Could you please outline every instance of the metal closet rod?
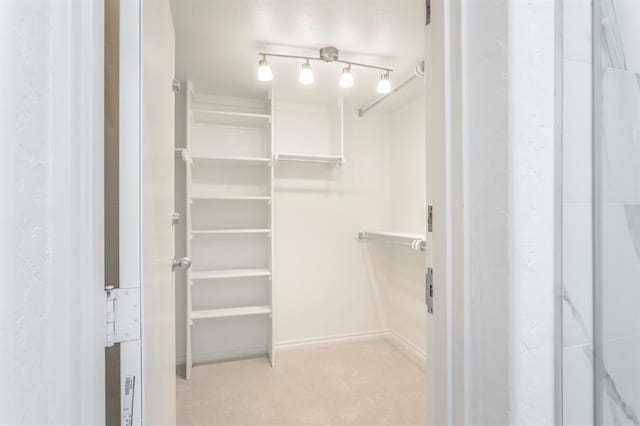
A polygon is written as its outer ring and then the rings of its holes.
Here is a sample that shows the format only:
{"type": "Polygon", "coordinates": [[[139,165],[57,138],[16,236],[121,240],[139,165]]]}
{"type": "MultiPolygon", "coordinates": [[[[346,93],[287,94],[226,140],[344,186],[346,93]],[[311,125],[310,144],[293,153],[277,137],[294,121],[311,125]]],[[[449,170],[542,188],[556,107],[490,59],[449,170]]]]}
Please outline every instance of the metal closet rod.
{"type": "Polygon", "coordinates": [[[354,62],[336,59],[329,61],[323,59],[319,57],[304,56],[292,55],[281,54],[267,53],[260,52],[258,56],[268,57],[275,57],[290,58],[308,60],[320,61],[329,63],[334,62],[342,63],[343,64],[381,70],[387,72],[393,72],[393,69],[371,65],[354,62]]]}
{"type": "Polygon", "coordinates": [[[426,251],[426,239],[422,238],[414,238],[416,237],[401,234],[385,233],[363,231],[358,233],[357,239],[361,241],[368,240],[377,240],[388,244],[392,244],[410,247],[415,250],[426,251]]]}
{"type": "Polygon", "coordinates": [[[386,94],[381,96],[368,104],[362,107],[357,110],[360,117],[364,116],[367,112],[393,94],[399,91],[403,87],[411,82],[416,78],[424,76],[424,61],[422,61],[415,66],[413,74],[405,80],[399,84],[390,92],[386,94]]]}

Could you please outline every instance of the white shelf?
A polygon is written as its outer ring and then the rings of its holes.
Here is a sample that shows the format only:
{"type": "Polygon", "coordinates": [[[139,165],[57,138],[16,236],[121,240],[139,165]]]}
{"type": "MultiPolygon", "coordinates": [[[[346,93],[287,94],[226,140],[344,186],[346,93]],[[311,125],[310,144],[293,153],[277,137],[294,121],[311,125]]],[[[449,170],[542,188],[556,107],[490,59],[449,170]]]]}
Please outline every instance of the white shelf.
{"type": "Polygon", "coordinates": [[[208,199],[231,200],[269,200],[271,196],[265,195],[229,195],[222,193],[217,187],[204,184],[191,184],[191,199],[208,199]]]}
{"type": "Polygon", "coordinates": [[[330,155],[312,155],[306,154],[284,153],[277,153],[273,155],[276,162],[285,161],[305,162],[316,163],[324,163],[338,165],[342,165],[344,162],[344,158],[340,156],[330,155]]]}
{"type": "Polygon", "coordinates": [[[194,310],[191,312],[190,319],[194,320],[201,319],[217,318],[234,317],[256,315],[271,314],[271,307],[264,305],[266,306],[254,306],[231,308],[200,310],[194,310]]]}
{"type": "Polygon", "coordinates": [[[271,272],[267,269],[261,269],[257,268],[255,269],[236,269],[222,270],[200,271],[192,271],[191,276],[191,280],[219,279],[236,278],[263,277],[267,277],[271,276],[271,272]]]}
{"type": "Polygon", "coordinates": [[[196,156],[191,156],[192,160],[196,161],[207,162],[212,162],[225,164],[246,165],[261,165],[268,166],[271,160],[270,158],[244,157],[218,157],[196,156]]]}
{"type": "Polygon", "coordinates": [[[214,230],[193,230],[190,232],[194,235],[219,235],[242,234],[264,234],[272,232],[270,229],[216,229],[214,230]]]}
{"type": "Polygon", "coordinates": [[[196,194],[191,197],[192,200],[207,200],[230,201],[270,201],[271,198],[268,196],[219,196],[203,194],[196,194]]]}
{"type": "Polygon", "coordinates": [[[195,124],[208,124],[243,127],[264,127],[270,123],[271,116],[268,114],[215,110],[193,109],[192,112],[193,119],[195,124]]]}

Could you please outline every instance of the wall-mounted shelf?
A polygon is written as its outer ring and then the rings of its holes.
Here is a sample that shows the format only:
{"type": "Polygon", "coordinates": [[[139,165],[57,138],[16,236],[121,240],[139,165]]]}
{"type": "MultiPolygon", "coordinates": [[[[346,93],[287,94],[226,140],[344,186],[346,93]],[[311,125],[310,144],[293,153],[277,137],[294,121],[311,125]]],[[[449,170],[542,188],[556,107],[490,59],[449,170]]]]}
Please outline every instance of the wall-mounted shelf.
{"type": "Polygon", "coordinates": [[[241,278],[264,277],[271,277],[271,272],[267,269],[263,269],[255,268],[253,269],[234,269],[222,270],[200,271],[192,271],[191,276],[191,280],[207,280],[218,279],[241,278]]]}
{"type": "Polygon", "coordinates": [[[322,163],[335,165],[340,166],[344,163],[344,159],[342,156],[324,155],[311,155],[305,154],[283,153],[274,153],[274,159],[276,163],[282,161],[302,162],[313,163],[322,163]]]}
{"type": "Polygon", "coordinates": [[[230,191],[222,191],[214,186],[203,184],[191,184],[191,199],[205,199],[209,200],[213,199],[240,200],[267,200],[272,198],[268,195],[228,195],[223,192],[232,192],[230,191]]]}
{"type": "Polygon", "coordinates": [[[255,113],[215,110],[193,109],[191,112],[195,124],[206,124],[245,127],[261,127],[268,126],[271,121],[271,115],[255,113]]]}
{"type": "Polygon", "coordinates": [[[385,243],[406,246],[415,250],[424,251],[426,250],[426,240],[425,236],[418,234],[387,232],[381,232],[363,231],[358,233],[357,239],[361,241],[367,240],[378,241],[385,243]]]}
{"type": "Polygon", "coordinates": [[[267,158],[236,157],[218,157],[196,156],[192,156],[191,159],[196,162],[201,162],[226,164],[235,165],[258,165],[269,166],[271,159],[267,158]]]}
{"type": "Polygon", "coordinates": [[[245,234],[267,234],[272,231],[269,229],[218,229],[214,230],[191,230],[192,235],[222,235],[245,234]]]}
{"type": "Polygon", "coordinates": [[[225,196],[211,195],[204,193],[199,194],[197,193],[191,195],[191,200],[204,200],[227,201],[270,201],[272,197],[266,196],[225,196]]]}
{"type": "Polygon", "coordinates": [[[345,162],[344,129],[344,99],[340,96],[336,104],[314,104],[291,102],[283,102],[278,104],[278,114],[273,126],[277,131],[277,141],[273,155],[273,163],[289,162],[325,164],[336,166],[342,166],[345,162]],[[297,150],[307,151],[303,154],[297,150]]]}
{"type": "Polygon", "coordinates": [[[264,305],[266,306],[254,306],[218,309],[196,310],[191,311],[190,320],[218,318],[235,317],[243,316],[256,315],[271,314],[272,311],[270,306],[264,305]]]}

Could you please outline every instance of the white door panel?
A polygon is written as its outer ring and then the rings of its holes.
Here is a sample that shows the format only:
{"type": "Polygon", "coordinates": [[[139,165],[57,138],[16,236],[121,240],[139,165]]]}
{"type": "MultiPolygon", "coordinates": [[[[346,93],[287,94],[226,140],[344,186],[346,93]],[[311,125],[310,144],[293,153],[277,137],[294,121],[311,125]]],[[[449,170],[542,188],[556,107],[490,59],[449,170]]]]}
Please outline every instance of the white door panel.
{"type": "Polygon", "coordinates": [[[143,0],[142,15],[142,164],[142,243],[143,369],[143,418],[146,425],[175,424],[175,337],[174,290],[171,265],[174,254],[172,218],[174,207],[174,97],[173,89],[175,37],[168,0],[143,0]]]}
{"type": "MultiPolygon", "coordinates": [[[[174,206],[174,96],[172,88],[174,73],[174,33],[168,0],[120,0],[120,152],[119,156],[120,278],[122,288],[141,288],[141,340],[121,343],[122,410],[132,409],[131,425],[175,424],[175,362],[174,289],[171,262],[174,256],[172,217],[174,206]],[[128,376],[135,376],[134,402],[132,406],[123,393],[128,376]]],[[[122,424],[129,424],[124,417],[122,424]]]]}
{"type": "MultiPolygon", "coordinates": [[[[120,35],[119,52],[119,152],[118,164],[119,184],[118,196],[119,204],[119,287],[129,289],[141,289],[141,225],[140,202],[141,187],[140,176],[141,152],[140,127],[141,90],[140,83],[140,5],[138,1],[122,1],[118,4],[120,9],[119,28],[120,35]]],[[[139,339],[120,343],[120,409],[122,425],[142,425],[142,361],[141,343],[139,339]],[[127,380],[133,380],[134,390],[125,396],[124,386],[127,380]]]]}

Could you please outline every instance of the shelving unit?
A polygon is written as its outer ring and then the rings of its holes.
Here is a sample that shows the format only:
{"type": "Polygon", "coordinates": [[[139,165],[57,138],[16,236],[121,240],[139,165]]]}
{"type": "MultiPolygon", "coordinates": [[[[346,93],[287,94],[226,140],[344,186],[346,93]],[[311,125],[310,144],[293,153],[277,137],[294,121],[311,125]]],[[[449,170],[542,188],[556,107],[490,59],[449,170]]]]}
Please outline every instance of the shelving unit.
{"type": "Polygon", "coordinates": [[[229,343],[225,337],[231,333],[238,342],[231,352],[242,352],[242,331],[249,332],[252,336],[266,329],[266,353],[273,367],[275,362],[273,347],[273,214],[273,91],[266,100],[213,97],[195,93],[192,81],[187,83],[186,128],[186,147],[179,152],[186,165],[187,254],[192,260],[192,268],[187,270],[186,303],[186,379],[190,378],[192,372],[194,336],[206,336],[206,344],[217,346],[225,345],[224,351],[229,351],[229,343]],[[217,289],[216,297],[207,299],[207,292],[198,290],[204,288],[217,289]],[[198,333],[193,333],[196,326],[198,333]]]}

